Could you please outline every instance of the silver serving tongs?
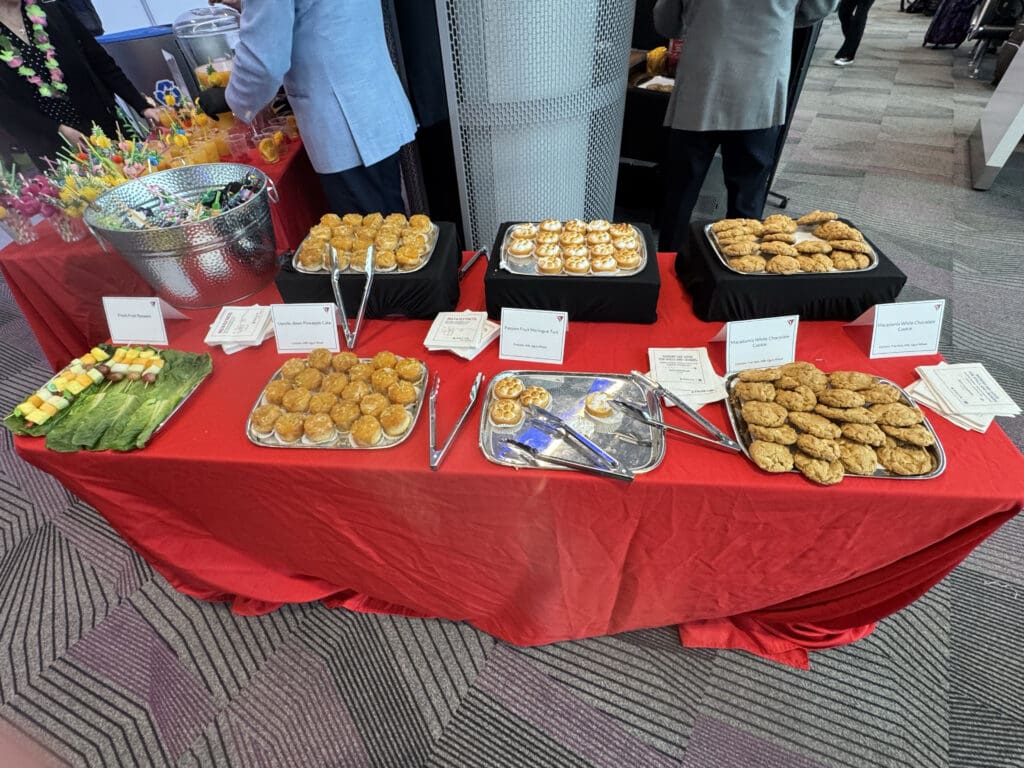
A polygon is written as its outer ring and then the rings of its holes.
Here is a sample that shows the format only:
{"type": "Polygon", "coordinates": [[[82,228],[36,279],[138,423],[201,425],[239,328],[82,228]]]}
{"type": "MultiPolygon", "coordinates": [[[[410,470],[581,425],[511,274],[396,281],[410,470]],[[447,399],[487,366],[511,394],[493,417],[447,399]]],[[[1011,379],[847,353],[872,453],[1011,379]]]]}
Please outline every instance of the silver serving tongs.
{"type": "Polygon", "coordinates": [[[737,441],[727,435],[681,399],[654,380],[638,371],[631,371],[632,378],[638,383],[658,396],[668,400],[678,407],[714,438],[710,438],[678,427],[654,420],[647,412],[632,404],[619,401],[612,401],[626,413],[653,426],[680,433],[699,440],[713,444],[725,449],[740,452],[741,448],[737,441]]]}
{"type": "Polygon", "coordinates": [[[484,376],[482,372],[478,372],[469,394],[469,402],[456,423],[442,447],[437,450],[436,425],[436,402],[439,394],[440,380],[439,374],[435,374],[433,383],[429,397],[429,424],[430,442],[429,465],[432,470],[437,471],[446,454],[450,448],[474,405],[484,376]]]}
{"type": "Polygon", "coordinates": [[[545,455],[532,446],[514,439],[504,439],[502,443],[517,451],[532,467],[543,468],[542,462],[600,476],[629,482],[633,481],[634,475],[627,471],[618,471],[559,457],[545,455]]]}
{"type": "Polygon", "coordinates": [[[337,264],[336,254],[332,245],[331,250],[334,265],[332,271],[331,281],[336,301],[342,320],[342,330],[347,347],[351,350],[355,349],[364,318],[374,276],[373,247],[368,248],[365,265],[366,280],[354,328],[350,330],[348,317],[340,286],[339,278],[342,273],[337,264]]]}
{"type": "Polygon", "coordinates": [[[557,431],[596,457],[601,463],[610,468],[617,468],[621,465],[618,460],[599,447],[555,414],[535,404],[528,404],[523,409],[532,417],[531,422],[550,435],[551,431],[557,431]]]}
{"type": "Polygon", "coordinates": [[[489,261],[489,249],[485,247],[475,252],[465,264],[459,269],[458,276],[458,280],[461,281],[472,267],[479,259],[482,256],[489,261]]]}

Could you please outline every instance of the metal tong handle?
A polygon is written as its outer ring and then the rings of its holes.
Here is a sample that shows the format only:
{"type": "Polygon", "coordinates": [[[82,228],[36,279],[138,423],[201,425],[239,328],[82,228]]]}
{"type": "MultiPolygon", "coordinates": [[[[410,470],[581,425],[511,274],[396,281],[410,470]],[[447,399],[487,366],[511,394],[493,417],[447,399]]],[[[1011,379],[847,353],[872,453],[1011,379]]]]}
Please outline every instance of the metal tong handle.
{"type": "Polygon", "coordinates": [[[679,408],[708,432],[716,437],[723,446],[736,451],[742,451],[739,445],[734,439],[722,432],[719,428],[702,416],[694,409],[659,383],[635,370],[630,372],[634,379],[651,389],[658,395],[667,399],[679,408]]]}
{"type": "Polygon", "coordinates": [[[436,402],[438,397],[440,384],[440,374],[435,374],[433,383],[429,398],[429,422],[430,444],[429,465],[432,470],[437,471],[440,465],[457,436],[477,399],[480,387],[484,377],[483,372],[478,372],[470,391],[468,404],[458,419],[443,446],[438,450],[436,446],[436,402]]]}
{"type": "Polygon", "coordinates": [[[526,410],[535,416],[537,416],[551,426],[558,429],[596,456],[606,466],[614,468],[620,465],[619,461],[584,436],[555,414],[535,404],[526,405],[526,410]]]}
{"type": "Polygon", "coordinates": [[[334,249],[331,245],[332,258],[334,256],[334,265],[331,276],[332,286],[336,302],[340,312],[342,321],[342,329],[347,348],[355,350],[358,338],[364,319],[374,275],[373,258],[373,247],[369,246],[365,263],[366,271],[366,279],[354,329],[350,329],[348,317],[341,291],[339,279],[342,271],[338,268],[334,249]]]}
{"type": "Polygon", "coordinates": [[[507,439],[502,442],[518,450],[533,466],[541,468],[540,461],[571,469],[604,477],[630,482],[634,480],[633,473],[626,471],[617,471],[558,457],[550,456],[541,453],[531,446],[513,439],[507,439]]]}
{"type": "Polygon", "coordinates": [[[707,443],[719,448],[732,449],[732,447],[725,444],[717,439],[703,435],[669,424],[651,418],[645,411],[631,403],[618,400],[611,401],[622,408],[626,414],[644,423],[664,430],[676,432],[707,443]]]}
{"type": "Polygon", "coordinates": [[[473,255],[458,271],[458,279],[460,282],[482,255],[489,261],[489,249],[485,247],[476,251],[473,255]]]}

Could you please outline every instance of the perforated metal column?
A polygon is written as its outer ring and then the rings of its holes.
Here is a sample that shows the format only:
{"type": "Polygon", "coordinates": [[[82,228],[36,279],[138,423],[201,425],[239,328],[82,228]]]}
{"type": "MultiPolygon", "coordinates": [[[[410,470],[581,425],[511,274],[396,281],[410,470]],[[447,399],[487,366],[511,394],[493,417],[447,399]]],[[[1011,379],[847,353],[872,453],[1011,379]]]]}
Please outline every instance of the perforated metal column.
{"type": "Polygon", "coordinates": [[[492,242],[501,221],[549,218],[612,218],[629,54],[635,0],[436,0],[467,246],[479,247],[492,242]]]}

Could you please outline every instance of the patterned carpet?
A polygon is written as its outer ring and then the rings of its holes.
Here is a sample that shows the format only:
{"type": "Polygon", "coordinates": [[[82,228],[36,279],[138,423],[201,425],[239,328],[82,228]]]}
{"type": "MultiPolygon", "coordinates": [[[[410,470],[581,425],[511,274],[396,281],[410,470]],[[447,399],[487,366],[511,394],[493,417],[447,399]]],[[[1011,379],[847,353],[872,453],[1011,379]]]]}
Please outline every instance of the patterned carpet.
{"type": "MultiPolygon", "coordinates": [[[[513,648],[463,624],[358,614],[312,606],[292,606],[260,618],[235,617],[227,608],[182,597],[125,546],[96,512],[14,456],[9,435],[0,429],[0,767],[46,766],[428,766],[808,768],[831,766],[941,766],[993,768],[1024,766],[1024,517],[1011,521],[937,587],[855,646],[815,654],[810,672],[799,672],[741,653],[682,649],[673,627],[530,649],[513,648]]],[[[950,305],[943,350],[951,360],[980,360],[1024,403],[1024,345],[1018,330],[1024,287],[1019,265],[1024,253],[1024,159],[1019,152],[990,192],[970,191],[965,140],[991,91],[966,77],[966,52],[935,51],[919,46],[928,19],[898,14],[893,3],[874,7],[857,64],[842,71],[829,63],[838,43],[837,24],[827,22],[775,189],[791,196],[794,211],[833,205],[861,224],[910,276],[903,298],[947,297],[950,305]]],[[[0,283],[0,410],[47,375],[37,347],[4,284],[0,283]]],[[[1003,425],[1024,445],[1024,418],[1003,425]]]]}

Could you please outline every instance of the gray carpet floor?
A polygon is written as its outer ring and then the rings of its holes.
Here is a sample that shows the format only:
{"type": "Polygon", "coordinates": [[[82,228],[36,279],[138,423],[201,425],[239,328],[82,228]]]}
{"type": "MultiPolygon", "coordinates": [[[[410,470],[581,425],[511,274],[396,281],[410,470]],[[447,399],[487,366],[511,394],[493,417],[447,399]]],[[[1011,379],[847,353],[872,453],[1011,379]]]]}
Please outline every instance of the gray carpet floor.
{"type": "MultiPolygon", "coordinates": [[[[1024,757],[1024,518],[1011,520],[936,588],[856,645],[815,654],[809,673],[782,667],[742,653],[683,649],[672,627],[529,649],[508,646],[464,624],[357,614],[313,605],[288,607],[258,619],[235,616],[225,606],[197,602],[176,592],[126,546],[95,511],[14,456],[9,435],[0,429],[0,768],[40,765],[109,766],[562,766],[722,768],[860,766],[1020,767],[1024,757]]],[[[910,276],[903,299],[945,297],[949,303],[942,351],[953,361],[982,360],[1017,400],[1024,403],[1021,268],[1024,251],[1024,158],[1019,152],[988,193],[969,189],[966,140],[990,93],[988,85],[966,78],[966,52],[936,51],[919,46],[928,19],[898,14],[893,2],[875,6],[856,65],[842,70],[829,64],[840,39],[834,19],[826,23],[777,182],[796,211],[832,206],[857,221],[910,276]]],[[[0,283],[0,410],[48,373],[34,341],[5,284],[0,283]]],[[[1019,447],[1024,443],[1024,418],[1003,424],[1019,447]]]]}

